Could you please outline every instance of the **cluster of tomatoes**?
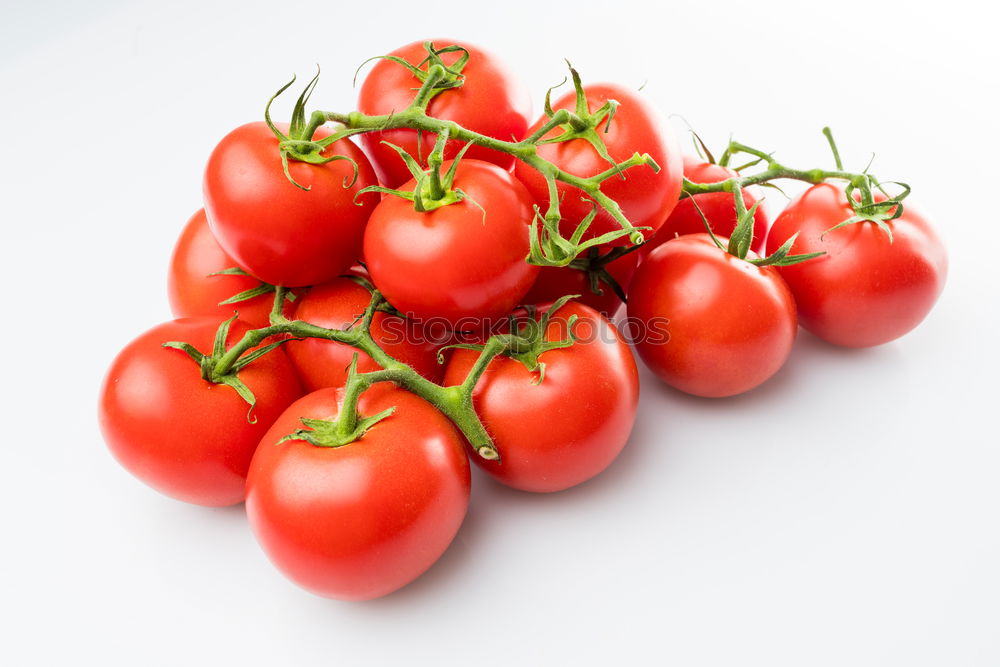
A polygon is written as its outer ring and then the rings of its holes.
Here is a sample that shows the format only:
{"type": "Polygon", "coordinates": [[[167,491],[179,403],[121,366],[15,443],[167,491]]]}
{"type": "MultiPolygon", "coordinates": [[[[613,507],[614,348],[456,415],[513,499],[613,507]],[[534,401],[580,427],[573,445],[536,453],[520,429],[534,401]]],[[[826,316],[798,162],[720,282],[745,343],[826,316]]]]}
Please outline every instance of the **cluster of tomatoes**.
{"type": "MultiPolygon", "coordinates": [[[[289,125],[254,122],[235,129],[214,148],[205,171],[203,208],[185,225],[174,251],[168,282],[173,319],[136,338],[115,359],[103,385],[99,421],[113,455],[135,476],[169,496],[205,506],[245,503],[250,525],[269,558],[291,579],[317,594],[344,599],[371,599],[403,586],[431,566],[452,541],[468,509],[471,459],[493,478],[518,489],[548,493],[579,484],[605,469],[625,445],[635,420],[639,387],[632,347],[659,377],[678,389],[701,396],[728,396],[750,390],[772,376],[787,358],[799,323],[832,343],[851,346],[878,345],[908,332],[927,314],[942,287],[947,262],[938,237],[910,207],[886,223],[861,222],[831,229],[857,214],[842,187],[815,183],[771,224],[752,187],[742,193],[748,212],[741,222],[731,191],[681,197],[684,183],[718,183],[737,173],[702,159],[683,158],[671,133],[636,93],[616,85],[585,86],[552,103],[533,126],[517,83],[490,54],[472,46],[442,48],[415,42],[378,61],[360,88],[359,112],[375,118],[409,108],[431,64],[441,63],[454,77],[426,103],[426,115],[513,144],[534,136],[534,152],[560,171],[588,178],[642,152],[659,168],[635,167],[602,182],[600,188],[648,241],[631,249],[626,237],[588,250],[566,267],[527,263],[534,220],[551,202],[551,180],[507,151],[397,128],[338,137],[318,155],[289,159],[286,147],[334,136],[328,126],[303,139],[300,108],[289,125]],[[465,424],[445,415],[472,410],[500,456],[489,460],[470,448],[465,424]],[[796,265],[755,261],[762,250],[783,255],[791,238],[795,253],[826,253],[796,265]],[[356,395],[354,380],[383,369],[417,380],[373,384],[356,395]],[[350,332],[361,325],[379,349],[370,355],[330,332],[350,332]],[[752,250],[731,254],[725,244],[741,224],[752,227],[752,250]],[[558,109],[575,111],[573,122],[538,134],[558,109]],[[611,320],[627,294],[628,340],[611,320]],[[503,341],[501,355],[483,356],[491,335],[503,341]],[[588,116],[611,103],[611,114],[588,116]]],[[[559,180],[560,229],[577,244],[620,228],[618,221],[581,191],[559,180]]]]}

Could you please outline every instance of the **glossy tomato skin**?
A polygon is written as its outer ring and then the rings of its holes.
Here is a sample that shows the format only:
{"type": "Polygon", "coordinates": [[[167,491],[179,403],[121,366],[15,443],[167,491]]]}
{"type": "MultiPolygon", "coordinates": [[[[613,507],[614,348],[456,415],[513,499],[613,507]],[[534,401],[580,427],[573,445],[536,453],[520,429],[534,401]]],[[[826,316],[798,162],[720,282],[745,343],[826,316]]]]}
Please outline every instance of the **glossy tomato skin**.
{"type": "MultiPolygon", "coordinates": [[[[566,267],[541,267],[537,280],[523,300],[526,304],[537,304],[550,303],[565,295],[578,294],[577,302],[582,303],[609,317],[613,315],[623,302],[608,285],[601,283],[602,295],[597,295],[592,290],[587,272],[568,266],[566,267]]],[[[626,294],[639,260],[639,251],[634,251],[605,265],[608,272],[626,294]]]]}
{"type": "Polygon", "coordinates": [[[794,294],[802,326],[828,342],[847,347],[867,347],[885,343],[904,335],[918,325],[930,311],[943,288],[947,272],[948,262],[943,243],[929,222],[906,201],[902,217],[887,223],[892,231],[893,241],[871,222],[851,224],[833,231],[828,230],[854,215],[842,187],[818,183],[788,205],[775,221],[767,242],[768,252],[772,252],[795,233],[799,232],[791,253],[826,252],[824,256],[779,269],[794,294]]]}
{"type": "MultiPolygon", "coordinates": [[[[316,338],[308,338],[287,343],[284,348],[308,391],[313,391],[325,387],[343,387],[347,379],[347,370],[355,353],[359,354],[357,372],[370,372],[381,368],[366,354],[344,344],[316,338]]],[[[371,299],[370,291],[350,278],[343,277],[312,288],[295,302],[293,317],[325,328],[342,329],[357,321],[363,314],[371,299]]],[[[438,381],[444,368],[437,362],[437,347],[448,342],[434,340],[416,325],[404,319],[382,312],[375,312],[369,332],[386,353],[409,366],[431,381],[438,381]]]]}
{"type": "MultiPolygon", "coordinates": [[[[347,188],[353,177],[353,167],[348,160],[336,160],[321,166],[289,159],[289,172],[295,181],[310,190],[302,190],[289,181],[283,173],[277,139],[264,122],[253,122],[237,128],[221,140],[210,156],[204,178],[205,207],[210,227],[222,248],[250,273],[267,283],[289,287],[319,284],[344,273],[359,258],[365,223],[380,196],[372,192],[354,199],[361,189],[377,183],[374,171],[364,153],[348,139],[339,140],[329,148],[327,154],[346,155],[358,165],[358,178],[347,188]]],[[[326,137],[330,131],[320,128],[314,138],[326,137]]],[[[288,126],[277,124],[283,132],[288,126]]]]}
{"type": "Polygon", "coordinates": [[[632,281],[628,295],[628,320],[643,325],[634,332],[634,345],[643,361],[665,382],[682,391],[702,397],[725,397],[749,391],[775,374],[785,362],[791,350],[797,331],[795,305],[790,291],[774,267],[757,267],[718,248],[707,234],[690,234],[668,241],[655,250],[640,265],[632,281]]]}
{"type": "MultiPolygon", "coordinates": [[[[717,235],[728,237],[733,233],[737,222],[734,196],[729,193],[706,193],[682,199],[653,238],[644,247],[645,254],[676,236],[705,232],[704,222],[695,207],[695,203],[708,221],[713,232],[717,235]]],[[[738,175],[734,170],[690,156],[684,156],[684,177],[695,183],[703,184],[720,182],[738,175]]],[[[770,219],[762,203],[755,212],[751,250],[758,253],[763,249],[770,219]]],[[[757,188],[743,188],[744,201],[748,210],[761,199],[757,188]]]]}
{"type": "MultiPolygon", "coordinates": [[[[571,347],[546,351],[538,360],[546,364],[544,380],[537,385],[538,373],[529,372],[522,363],[506,357],[494,358],[476,386],[473,397],[475,407],[501,455],[500,461],[488,461],[473,455],[473,461],[498,481],[517,489],[538,492],[554,492],[580,484],[607,468],[623,448],[634,424],[639,391],[637,370],[633,355],[616,328],[593,309],[570,301],[549,322],[546,337],[549,341],[567,338],[569,317],[578,316],[574,329],[580,340],[571,347]]],[[[461,384],[478,357],[475,351],[456,349],[447,366],[444,381],[445,386],[461,384]]]]}
{"type": "MultiPolygon", "coordinates": [[[[524,138],[530,112],[530,100],[522,86],[495,57],[477,46],[453,40],[438,39],[432,41],[437,48],[458,44],[469,50],[470,58],[463,70],[465,78],[463,85],[437,94],[429,103],[426,113],[439,119],[453,121],[466,128],[491,137],[507,141],[517,141],[524,138]]],[[[366,115],[382,115],[400,111],[409,106],[421,84],[420,80],[399,64],[384,59],[377,61],[360,88],[358,109],[366,115]]],[[[418,142],[418,134],[415,130],[399,129],[379,133],[374,132],[361,135],[362,146],[371,158],[382,184],[393,189],[411,179],[411,175],[396,151],[380,142],[386,141],[401,147],[423,164],[434,146],[436,135],[424,132],[422,143],[418,142]]],[[[515,160],[511,155],[474,145],[467,153],[467,157],[494,163],[509,170],[515,160]]],[[[428,55],[421,41],[403,46],[390,53],[416,66],[428,55]]],[[[445,159],[453,159],[463,144],[452,141],[445,148],[445,159]]],[[[442,54],[445,64],[452,65],[460,53],[442,54]]]]}
{"type": "MultiPolygon", "coordinates": [[[[238,375],[258,399],[252,414],[254,422],[248,421],[248,405],[231,387],[203,381],[198,366],[184,351],[161,347],[165,341],[186,341],[201,351],[210,352],[220,320],[211,317],[177,319],[154,327],[127,345],[114,360],[102,386],[98,417],[105,440],[114,457],[132,474],[161,493],[186,502],[208,506],[225,506],[243,502],[245,478],[255,449],[266,428],[303,392],[293,368],[281,349],[273,350],[244,368],[238,375]]],[[[226,344],[233,345],[249,328],[238,320],[232,324],[226,344]]]]}
{"type": "MultiPolygon", "coordinates": [[[[274,301],[273,292],[233,304],[219,305],[222,301],[260,285],[260,281],[252,276],[226,275],[210,275],[233,267],[241,268],[219,245],[209,228],[204,209],[200,209],[191,218],[185,226],[173,250],[168,275],[168,295],[171,311],[175,318],[206,316],[213,316],[220,322],[238,312],[240,319],[254,328],[269,326],[269,317],[274,301]]],[[[291,301],[286,304],[286,316],[290,311],[291,301]]]]}
{"type": "Polygon", "coordinates": [[[395,413],[373,426],[358,441],[336,448],[318,447],[299,439],[275,444],[301,427],[300,417],[329,420],[338,414],[341,394],[331,387],[307,395],[289,407],[262,439],[252,464],[247,484],[247,512],[250,526],[269,559],[296,584],[320,596],[349,600],[363,600],[383,596],[407,584],[429,568],[449,546],[467,511],[471,479],[461,436],[443,415],[416,395],[383,383],[365,392],[358,403],[362,415],[372,415],[394,406],[395,413]]]}
{"type": "MultiPolygon", "coordinates": [[[[443,320],[456,327],[488,319],[501,318],[518,305],[536,278],[539,268],[524,261],[529,251],[529,226],[533,214],[531,196],[511,174],[490,163],[464,158],[459,165],[454,185],[480,206],[464,201],[427,212],[416,212],[411,201],[388,195],[374,211],[365,232],[364,245],[365,262],[373,280],[389,302],[401,312],[424,322],[443,320]]],[[[412,180],[401,188],[411,192],[416,184],[412,180]]]]}
{"type": "MultiPolygon", "coordinates": [[[[618,100],[620,105],[606,134],[603,123],[598,130],[615,162],[625,161],[635,153],[648,153],[661,168],[658,173],[646,166],[635,167],[624,173],[624,177],[605,180],[601,191],[619,203],[625,216],[637,227],[651,227],[642,233],[647,240],[663,224],[676,205],[681,192],[683,171],[682,155],[670,126],[658,119],[657,112],[632,90],[613,84],[595,84],[584,87],[591,111],[596,111],[609,99],[618,100]]],[[[537,153],[563,170],[580,177],[591,177],[611,167],[586,140],[575,139],[566,142],[539,144],[537,153]]],[[[594,207],[582,191],[560,182],[557,187],[561,198],[561,233],[568,239],[580,222],[594,207]]],[[[543,212],[547,209],[549,200],[547,184],[539,172],[519,161],[515,166],[515,174],[527,187],[543,212]]],[[[603,210],[599,211],[583,238],[592,238],[608,232],[620,230],[620,225],[603,210]]],[[[554,109],[575,109],[575,92],[562,97],[553,104],[554,109]]],[[[528,130],[529,136],[549,119],[543,115],[528,130]]],[[[628,245],[628,237],[622,237],[610,245],[628,245]]],[[[561,130],[554,130],[547,138],[557,136],[561,130]]]]}

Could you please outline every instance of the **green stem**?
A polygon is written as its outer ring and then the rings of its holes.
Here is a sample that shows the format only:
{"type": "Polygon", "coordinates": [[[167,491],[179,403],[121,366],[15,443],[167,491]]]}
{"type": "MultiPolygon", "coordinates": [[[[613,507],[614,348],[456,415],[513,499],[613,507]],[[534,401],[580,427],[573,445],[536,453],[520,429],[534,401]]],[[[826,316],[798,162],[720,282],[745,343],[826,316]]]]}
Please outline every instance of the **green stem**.
{"type": "MultiPolygon", "coordinates": [[[[383,350],[371,336],[370,329],[372,318],[384,301],[379,292],[373,291],[371,300],[360,320],[347,330],[324,328],[301,320],[289,321],[280,313],[286,289],[279,286],[276,290],[271,326],[249,331],[214,364],[213,375],[219,377],[226,375],[241,356],[255,348],[271,336],[289,334],[296,338],[319,338],[348,345],[370,356],[383,370],[354,375],[355,381],[349,384],[343,405],[355,405],[357,396],[375,382],[391,381],[419,396],[436,407],[456,425],[479,455],[487,459],[499,459],[499,453],[473,407],[472,391],[491,359],[504,351],[503,344],[494,342],[488,345],[490,355],[484,351],[473,370],[461,385],[445,387],[426,379],[409,366],[397,360],[383,350]]],[[[344,409],[343,413],[353,413],[340,428],[346,433],[356,426],[356,410],[344,409]]]]}

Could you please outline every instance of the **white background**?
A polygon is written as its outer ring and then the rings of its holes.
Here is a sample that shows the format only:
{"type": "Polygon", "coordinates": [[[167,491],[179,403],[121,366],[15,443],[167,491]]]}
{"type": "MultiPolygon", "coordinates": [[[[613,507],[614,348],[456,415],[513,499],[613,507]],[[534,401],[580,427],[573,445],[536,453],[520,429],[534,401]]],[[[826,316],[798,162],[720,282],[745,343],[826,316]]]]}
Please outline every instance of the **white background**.
{"type": "Polygon", "coordinates": [[[998,372],[996,127],[998,50],[992,21],[971,4],[871,3],[683,3],[652,9],[653,3],[599,2],[400,3],[148,2],[3,2],[0,18],[0,196],[4,431],[0,459],[2,664],[478,665],[647,664],[745,666],[1000,665],[1000,491],[996,429],[998,372]],[[268,564],[249,531],[241,508],[208,511],[163,498],[133,479],[110,458],[97,431],[95,405],[101,376],[120,346],[168,316],[163,279],[173,239],[199,203],[201,170],[212,145],[232,127],[260,117],[265,99],[291,75],[325,68],[314,103],[334,110],[353,106],[352,73],[360,61],[414,39],[452,35],[488,47],[519,71],[537,96],[562,77],[565,56],[590,80],[611,79],[639,87],[665,112],[680,114],[716,147],[733,134],[798,166],[830,165],[820,127],[833,125],[848,165],[860,170],[875,151],[875,174],[912,183],[914,201],[938,223],[950,249],[952,269],[942,301],[921,328],[895,343],[864,351],[834,349],[802,333],[786,368],[764,387],[740,398],[712,401],[683,397],[644,374],[638,424],[628,447],[610,471],[578,489],[547,497],[511,492],[477,475],[470,515],[452,547],[428,574],[394,596],[361,605],[323,600],[296,589],[268,564]]]}

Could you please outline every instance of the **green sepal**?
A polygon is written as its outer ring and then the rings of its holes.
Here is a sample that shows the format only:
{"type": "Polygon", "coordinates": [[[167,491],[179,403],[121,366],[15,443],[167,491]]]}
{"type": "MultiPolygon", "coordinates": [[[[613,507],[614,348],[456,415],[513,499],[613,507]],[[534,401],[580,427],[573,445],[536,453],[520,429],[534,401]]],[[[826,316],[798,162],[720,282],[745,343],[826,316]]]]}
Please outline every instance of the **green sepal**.
{"type": "Polygon", "coordinates": [[[283,338],[279,340],[257,348],[240,357],[232,366],[233,371],[237,372],[259,358],[263,356],[272,350],[290,341],[300,339],[290,338],[283,338]]]}
{"type": "Polygon", "coordinates": [[[184,352],[194,361],[201,366],[202,360],[206,357],[193,346],[186,342],[170,341],[162,343],[162,347],[176,349],[178,349],[184,352]]]}
{"type": "Polygon", "coordinates": [[[242,399],[248,404],[247,421],[252,424],[256,423],[257,419],[253,412],[256,405],[256,399],[254,394],[238,376],[236,373],[223,375],[219,378],[216,383],[225,385],[233,388],[242,399]]]}
{"type": "Polygon", "coordinates": [[[756,259],[746,260],[757,266],[788,266],[800,263],[825,254],[825,252],[818,252],[793,255],[788,255],[799,233],[797,231],[773,253],[767,257],[756,259]]]}
{"type": "MultiPolygon", "coordinates": [[[[538,378],[533,382],[537,385],[543,383],[545,372],[545,363],[539,360],[540,356],[550,350],[570,347],[577,341],[572,329],[578,319],[577,315],[572,315],[567,321],[568,338],[557,341],[546,341],[544,337],[547,326],[553,314],[570,300],[581,295],[566,295],[555,301],[537,321],[535,317],[536,308],[531,305],[523,306],[529,318],[520,320],[510,317],[512,333],[492,335],[491,340],[498,340],[502,342],[503,348],[500,354],[521,363],[530,373],[538,372],[538,378]]],[[[438,362],[443,364],[443,352],[448,349],[464,349],[482,352],[488,344],[452,344],[440,348],[438,352],[438,362]]]]}
{"type": "Polygon", "coordinates": [[[345,189],[353,186],[359,176],[359,167],[356,161],[345,155],[322,156],[323,151],[334,142],[329,137],[318,142],[312,140],[312,123],[306,121],[305,107],[318,81],[320,71],[317,65],[317,73],[305,87],[294,105],[288,135],[281,132],[271,118],[270,109],[275,99],[290,87],[296,80],[295,76],[275,93],[268,101],[265,107],[265,122],[279,142],[279,153],[284,175],[288,181],[301,190],[309,191],[312,187],[306,187],[294,180],[290,173],[288,159],[292,159],[316,165],[320,165],[339,160],[347,160],[352,166],[352,176],[344,178],[343,184],[345,189]]]}
{"type": "Polygon", "coordinates": [[[255,287],[241,292],[218,303],[218,305],[229,305],[249,300],[253,298],[274,292],[276,288],[272,285],[263,283],[255,287]]]}
{"type": "Polygon", "coordinates": [[[753,239],[753,226],[755,213],[759,207],[761,202],[757,201],[743,214],[730,237],[727,251],[731,254],[741,259],[745,259],[752,243],[753,239]]]}
{"type": "Polygon", "coordinates": [[[318,447],[338,448],[356,442],[369,430],[376,424],[393,414],[396,408],[391,407],[375,415],[358,419],[356,426],[350,433],[342,434],[337,420],[328,420],[301,418],[300,420],[305,427],[281,438],[276,444],[280,444],[293,440],[302,440],[318,447]]]}

